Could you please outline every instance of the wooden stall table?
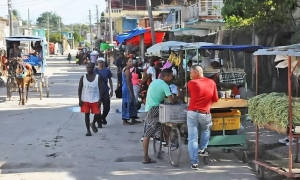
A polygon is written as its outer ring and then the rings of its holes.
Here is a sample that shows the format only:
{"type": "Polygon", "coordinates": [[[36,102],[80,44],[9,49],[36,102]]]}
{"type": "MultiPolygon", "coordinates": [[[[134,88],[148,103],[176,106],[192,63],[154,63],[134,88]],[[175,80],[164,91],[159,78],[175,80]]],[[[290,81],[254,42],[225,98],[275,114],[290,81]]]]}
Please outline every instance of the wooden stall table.
{"type": "Polygon", "coordinates": [[[223,99],[219,99],[218,102],[216,102],[212,104],[211,109],[219,109],[236,108],[238,109],[243,108],[247,108],[248,104],[247,100],[243,99],[239,99],[229,98],[230,99],[221,98],[223,99]]]}

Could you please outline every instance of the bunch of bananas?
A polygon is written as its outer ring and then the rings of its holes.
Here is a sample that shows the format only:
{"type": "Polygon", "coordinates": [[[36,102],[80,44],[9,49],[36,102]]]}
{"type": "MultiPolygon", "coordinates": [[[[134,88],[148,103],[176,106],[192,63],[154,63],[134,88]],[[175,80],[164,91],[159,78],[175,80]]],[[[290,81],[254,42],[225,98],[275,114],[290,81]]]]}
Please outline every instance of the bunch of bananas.
{"type": "Polygon", "coordinates": [[[178,56],[173,52],[172,51],[168,59],[170,63],[174,64],[175,66],[179,66],[181,64],[181,60],[179,56],[178,56]]]}

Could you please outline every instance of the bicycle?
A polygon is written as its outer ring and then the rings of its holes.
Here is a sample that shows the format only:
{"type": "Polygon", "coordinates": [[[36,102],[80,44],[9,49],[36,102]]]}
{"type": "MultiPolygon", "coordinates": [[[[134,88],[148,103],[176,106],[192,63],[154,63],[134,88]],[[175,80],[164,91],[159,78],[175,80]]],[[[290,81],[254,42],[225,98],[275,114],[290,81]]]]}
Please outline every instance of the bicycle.
{"type": "Polygon", "coordinates": [[[163,148],[163,147],[167,147],[168,149],[168,154],[170,162],[174,167],[178,167],[179,165],[181,155],[182,151],[181,137],[180,126],[179,124],[173,124],[170,123],[166,124],[161,124],[161,130],[159,135],[155,135],[153,139],[153,147],[156,158],[161,159],[161,155],[164,153],[163,148]],[[177,151],[177,156],[176,154],[177,151]]]}

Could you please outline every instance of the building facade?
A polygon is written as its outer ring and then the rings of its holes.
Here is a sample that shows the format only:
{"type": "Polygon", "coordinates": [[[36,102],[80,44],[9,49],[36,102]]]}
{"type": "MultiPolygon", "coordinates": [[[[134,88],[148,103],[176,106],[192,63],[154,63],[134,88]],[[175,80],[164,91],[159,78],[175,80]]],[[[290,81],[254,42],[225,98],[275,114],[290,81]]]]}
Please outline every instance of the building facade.
{"type": "Polygon", "coordinates": [[[190,35],[201,36],[218,31],[225,27],[225,22],[221,14],[221,10],[224,5],[222,0],[193,0],[189,1],[182,1],[182,5],[165,5],[159,6],[159,9],[169,10],[169,15],[165,20],[160,26],[161,29],[168,30],[174,32],[174,36],[186,35],[190,35]]]}
{"type": "Polygon", "coordinates": [[[1,18],[0,16],[0,48],[4,47],[5,43],[5,39],[8,35],[9,37],[9,32],[8,19],[4,18],[1,18]]]}

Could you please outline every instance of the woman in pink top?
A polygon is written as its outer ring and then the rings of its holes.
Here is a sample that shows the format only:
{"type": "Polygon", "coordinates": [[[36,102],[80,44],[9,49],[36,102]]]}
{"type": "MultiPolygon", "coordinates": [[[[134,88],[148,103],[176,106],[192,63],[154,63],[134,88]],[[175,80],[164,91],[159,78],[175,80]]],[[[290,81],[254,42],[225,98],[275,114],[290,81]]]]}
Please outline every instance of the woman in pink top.
{"type": "Polygon", "coordinates": [[[132,77],[133,91],[135,98],[135,100],[138,101],[139,94],[140,88],[139,79],[143,78],[142,77],[141,71],[138,68],[138,62],[136,61],[134,61],[134,67],[131,68],[130,71],[132,75],[132,77]]]}

